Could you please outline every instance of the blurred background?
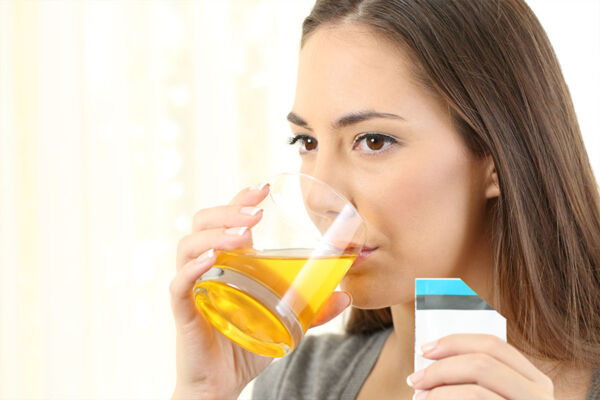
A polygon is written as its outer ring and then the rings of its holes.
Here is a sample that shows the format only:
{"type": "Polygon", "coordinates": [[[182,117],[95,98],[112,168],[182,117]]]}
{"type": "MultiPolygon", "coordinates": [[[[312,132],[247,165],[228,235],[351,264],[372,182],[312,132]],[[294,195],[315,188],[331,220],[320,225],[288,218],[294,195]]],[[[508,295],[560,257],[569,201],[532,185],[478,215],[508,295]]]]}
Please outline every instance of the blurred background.
{"type": "MultiPolygon", "coordinates": [[[[285,117],[292,105],[302,20],[309,12],[315,0],[88,0],[0,0],[0,398],[89,398],[169,398],[175,379],[174,332],[167,288],[173,276],[177,241],[190,230],[191,218],[197,210],[226,203],[243,187],[261,182],[272,173],[297,169],[299,162],[295,149],[285,143],[290,133],[285,117]]],[[[529,0],[555,47],[573,98],[585,141],[597,178],[600,174],[600,1],[529,0]]],[[[340,317],[312,333],[340,331],[340,317]]],[[[249,388],[240,397],[249,398],[249,388]]]]}

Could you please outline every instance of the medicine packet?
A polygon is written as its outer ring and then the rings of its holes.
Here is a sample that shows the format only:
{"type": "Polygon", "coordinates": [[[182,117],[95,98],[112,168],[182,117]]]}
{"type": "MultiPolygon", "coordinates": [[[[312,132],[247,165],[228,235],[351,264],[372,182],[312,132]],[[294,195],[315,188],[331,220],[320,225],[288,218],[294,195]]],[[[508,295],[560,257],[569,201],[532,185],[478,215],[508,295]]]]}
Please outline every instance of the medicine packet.
{"type": "Polygon", "coordinates": [[[419,354],[422,345],[439,339],[450,334],[462,333],[493,334],[506,342],[506,319],[481,298],[467,285],[461,279],[452,278],[450,279],[415,279],[415,347],[414,370],[418,371],[432,364],[435,360],[426,359],[419,354]]]}

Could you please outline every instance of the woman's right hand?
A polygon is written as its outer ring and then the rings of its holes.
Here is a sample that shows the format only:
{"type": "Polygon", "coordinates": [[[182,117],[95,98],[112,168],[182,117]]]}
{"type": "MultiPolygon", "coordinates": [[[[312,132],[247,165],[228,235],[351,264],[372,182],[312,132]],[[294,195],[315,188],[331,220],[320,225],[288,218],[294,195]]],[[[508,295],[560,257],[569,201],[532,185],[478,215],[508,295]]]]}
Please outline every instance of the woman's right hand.
{"type": "MultiPolygon", "coordinates": [[[[195,307],[192,290],[197,279],[215,264],[216,258],[213,250],[232,250],[243,246],[249,248],[252,244],[251,232],[247,229],[257,224],[262,216],[262,210],[256,210],[255,206],[265,198],[269,191],[268,184],[260,187],[247,188],[238,193],[228,205],[199,210],[194,217],[192,233],[180,240],[177,252],[177,273],[170,286],[171,304],[176,326],[176,357],[177,379],[173,398],[224,399],[235,399],[247,384],[268,366],[272,359],[249,352],[228,339],[213,328],[195,307]]],[[[349,303],[348,295],[337,291],[322,308],[315,319],[314,326],[327,322],[345,309],[349,303]]]]}
{"type": "Polygon", "coordinates": [[[232,250],[252,243],[249,229],[243,230],[255,225],[262,218],[262,210],[252,215],[254,206],[260,203],[268,194],[269,188],[267,185],[258,190],[246,189],[237,194],[229,205],[199,210],[194,217],[191,233],[180,240],[177,252],[177,273],[170,286],[171,304],[176,326],[176,345],[177,381],[173,398],[223,399],[236,398],[246,384],[261,372],[270,362],[270,358],[257,355],[242,348],[225,337],[209,324],[195,306],[192,290],[196,280],[214,264],[216,257],[213,250],[232,250]]]}

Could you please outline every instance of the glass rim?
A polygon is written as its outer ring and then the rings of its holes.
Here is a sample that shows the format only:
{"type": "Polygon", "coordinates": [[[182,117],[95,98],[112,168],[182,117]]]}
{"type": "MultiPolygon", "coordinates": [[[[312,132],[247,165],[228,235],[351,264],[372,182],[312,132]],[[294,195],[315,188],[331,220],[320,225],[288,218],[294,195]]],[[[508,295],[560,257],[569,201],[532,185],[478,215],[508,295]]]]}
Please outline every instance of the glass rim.
{"type": "MultiPolygon", "coordinates": [[[[298,172],[291,172],[287,171],[274,174],[266,181],[269,182],[273,181],[279,176],[299,176],[310,179],[318,183],[327,187],[339,198],[344,201],[346,205],[350,206],[351,210],[357,215],[360,220],[361,225],[364,225],[365,232],[367,228],[364,218],[362,216],[348,199],[337,191],[337,190],[327,183],[320,180],[310,175],[304,173],[298,172]]],[[[273,196],[271,191],[269,191],[269,196],[274,203],[274,204],[278,204],[273,196]]],[[[365,235],[366,236],[366,231],[365,235]]]]}

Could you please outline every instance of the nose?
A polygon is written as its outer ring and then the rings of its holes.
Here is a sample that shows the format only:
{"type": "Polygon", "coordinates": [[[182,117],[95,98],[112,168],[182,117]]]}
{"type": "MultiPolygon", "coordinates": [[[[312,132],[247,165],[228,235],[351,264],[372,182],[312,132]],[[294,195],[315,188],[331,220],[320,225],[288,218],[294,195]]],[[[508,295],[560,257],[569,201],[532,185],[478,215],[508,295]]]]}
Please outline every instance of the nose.
{"type": "Polygon", "coordinates": [[[339,165],[336,166],[335,154],[325,154],[323,149],[311,170],[302,172],[314,179],[304,179],[302,182],[302,190],[307,210],[311,210],[315,214],[332,220],[336,218],[348,199],[346,191],[341,189],[345,186],[343,175],[340,170],[339,165]]]}
{"type": "Polygon", "coordinates": [[[355,247],[356,243],[364,244],[365,227],[361,217],[358,214],[356,210],[349,200],[336,190],[335,186],[309,175],[305,179],[301,179],[301,189],[305,208],[308,215],[314,224],[323,236],[323,240],[327,245],[331,245],[341,250],[346,249],[351,242],[355,247]]]}
{"type": "Polygon", "coordinates": [[[301,180],[301,189],[305,207],[311,218],[320,218],[328,221],[332,221],[339,215],[345,204],[345,200],[332,185],[327,182],[308,174],[309,178],[301,180]]]}

